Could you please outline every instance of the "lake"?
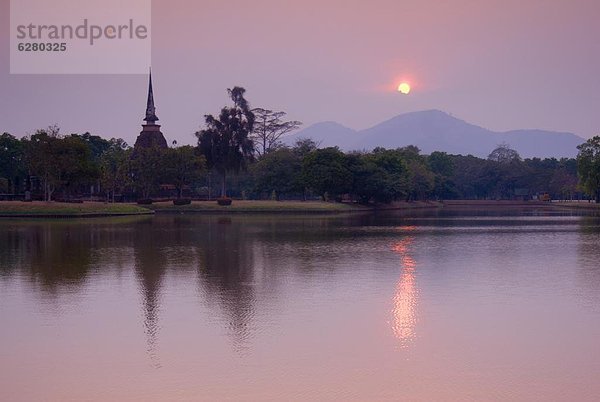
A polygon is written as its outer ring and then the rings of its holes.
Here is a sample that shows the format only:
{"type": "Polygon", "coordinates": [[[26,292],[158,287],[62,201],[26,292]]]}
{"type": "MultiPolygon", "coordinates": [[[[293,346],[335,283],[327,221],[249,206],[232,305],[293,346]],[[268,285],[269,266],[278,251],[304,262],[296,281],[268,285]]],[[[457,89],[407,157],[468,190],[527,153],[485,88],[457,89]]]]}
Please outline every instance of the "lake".
{"type": "Polygon", "coordinates": [[[592,401],[600,398],[600,218],[579,213],[551,213],[534,209],[489,212],[441,211],[328,216],[247,216],[163,215],[151,217],[52,221],[0,220],[0,401],[80,400],[204,400],[208,401],[301,400],[350,401],[382,400],[533,400],[592,401]]]}

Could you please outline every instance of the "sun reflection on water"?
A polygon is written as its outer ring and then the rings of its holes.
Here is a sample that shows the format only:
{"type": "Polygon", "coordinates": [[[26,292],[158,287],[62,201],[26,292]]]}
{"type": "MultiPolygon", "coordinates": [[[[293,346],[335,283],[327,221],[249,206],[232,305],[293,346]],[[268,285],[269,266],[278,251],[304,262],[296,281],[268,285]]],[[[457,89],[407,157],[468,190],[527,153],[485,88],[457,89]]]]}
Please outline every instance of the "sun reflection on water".
{"type": "Polygon", "coordinates": [[[415,327],[417,319],[417,313],[416,309],[418,301],[418,292],[415,275],[416,263],[410,254],[413,237],[407,237],[393,245],[393,251],[399,254],[401,258],[402,273],[399,281],[396,287],[396,291],[393,300],[392,317],[391,326],[395,337],[399,340],[401,348],[407,348],[413,341],[415,337],[415,327]]]}

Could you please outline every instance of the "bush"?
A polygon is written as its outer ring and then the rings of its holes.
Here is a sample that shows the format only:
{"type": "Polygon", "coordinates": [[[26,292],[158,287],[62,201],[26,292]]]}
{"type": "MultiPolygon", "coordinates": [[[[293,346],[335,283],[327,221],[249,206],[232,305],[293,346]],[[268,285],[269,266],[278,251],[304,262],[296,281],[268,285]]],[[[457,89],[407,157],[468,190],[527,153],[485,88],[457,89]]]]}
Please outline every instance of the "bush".
{"type": "Polygon", "coordinates": [[[192,200],[188,198],[179,198],[173,200],[173,204],[176,206],[188,205],[192,203],[191,202],[192,200]]]}
{"type": "Polygon", "coordinates": [[[61,198],[58,198],[54,200],[57,202],[65,203],[78,204],[82,204],[84,201],[80,199],[61,198]]]}
{"type": "Polygon", "coordinates": [[[152,199],[139,199],[137,202],[137,204],[142,205],[150,205],[154,202],[153,201],[152,199]]]}
{"type": "Polygon", "coordinates": [[[223,206],[230,206],[232,203],[232,199],[227,197],[223,197],[218,199],[217,200],[218,205],[223,206]]]}

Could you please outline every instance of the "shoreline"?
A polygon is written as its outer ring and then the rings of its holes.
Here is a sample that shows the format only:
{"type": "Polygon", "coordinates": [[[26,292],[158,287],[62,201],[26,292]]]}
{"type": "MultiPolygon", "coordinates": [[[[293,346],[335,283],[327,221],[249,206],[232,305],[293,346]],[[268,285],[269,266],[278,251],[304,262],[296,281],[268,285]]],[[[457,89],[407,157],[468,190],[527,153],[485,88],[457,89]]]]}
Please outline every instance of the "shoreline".
{"type": "Polygon", "coordinates": [[[101,202],[86,202],[79,204],[37,201],[33,202],[7,201],[0,202],[0,218],[71,219],[168,214],[195,214],[218,215],[260,214],[289,215],[293,214],[308,215],[329,215],[391,211],[435,209],[458,209],[487,210],[493,211],[516,208],[558,210],[575,210],[600,211],[600,204],[585,202],[558,202],[491,200],[457,200],[435,201],[395,202],[388,205],[371,206],[317,201],[247,201],[235,200],[231,206],[220,206],[214,201],[195,201],[188,205],[176,206],[169,202],[160,202],[142,206],[131,203],[106,204],[101,202]]]}
{"type": "Polygon", "coordinates": [[[320,201],[243,201],[235,200],[231,206],[220,206],[214,201],[194,201],[191,205],[175,206],[170,202],[163,202],[145,206],[159,214],[214,214],[218,215],[237,214],[303,214],[310,215],[319,214],[323,215],[330,214],[359,213],[393,210],[425,209],[440,208],[443,204],[436,202],[398,202],[387,205],[373,206],[367,206],[356,204],[324,202],[320,201]]]}
{"type": "Polygon", "coordinates": [[[157,202],[144,207],[154,211],[157,214],[204,214],[217,215],[240,214],[293,214],[320,215],[365,212],[371,212],[373,208],[349,204],[324,202],[318,201],[264,201],[234,200],[231,206],[219,206],[216,201],[194,201],[189,205],[176,206],[171,202],[157,202]]]}

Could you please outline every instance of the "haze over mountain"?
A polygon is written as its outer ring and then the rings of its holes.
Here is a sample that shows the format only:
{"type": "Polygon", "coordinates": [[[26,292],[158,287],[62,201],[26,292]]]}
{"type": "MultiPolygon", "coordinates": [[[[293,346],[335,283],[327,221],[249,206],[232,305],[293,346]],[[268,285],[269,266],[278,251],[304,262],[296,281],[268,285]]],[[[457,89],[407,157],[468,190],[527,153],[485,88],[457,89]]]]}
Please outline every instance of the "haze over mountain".
{"type": "Polygon", "coordinates": [[[334,122],[325,122],[312,125],[286,138],[285,144],[293,144],[298,138],[310,138],[319,143],[321,147],[336,146],[345,151],[356,150],[371,150],[376,147],[395,148],[415,144],[425,155],[435,151],[443,151],[453,154],[472,155],[485,158],[499,144],[506,143],[524,158],[537,157],[573,157],[577,155],[577,146],[586,140],[572,133],[557,132],[531,129],[527,130],[522,129],[505,132],[495,132],[469,123],[438,110],[429,110],[402,114],[368,129],[357,131],[334,122]]]}

